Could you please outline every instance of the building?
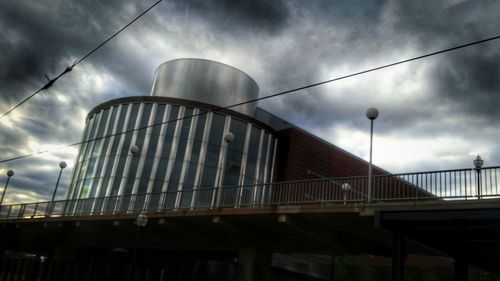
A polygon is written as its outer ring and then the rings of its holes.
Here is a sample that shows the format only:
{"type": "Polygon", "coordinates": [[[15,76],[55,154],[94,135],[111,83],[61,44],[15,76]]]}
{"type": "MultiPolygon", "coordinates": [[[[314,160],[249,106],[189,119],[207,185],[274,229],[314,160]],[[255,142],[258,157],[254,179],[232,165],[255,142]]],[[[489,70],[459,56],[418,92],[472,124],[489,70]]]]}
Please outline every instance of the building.
{"type": "Polygon", "coordinates": [[[151,95],[116,99],[100,104],[89,113],[83,137],[66,200],[15,204],[0,206],[0,280],[337,280],[389,280],[390,271],[394,280],[467,280],[468,264],[498,272],[500,214],[497,187],[500,167],[425,172],[394,175],[375,167],[372,189],[367,188],[368,163],[258,107],[256,103],[245,103],[258,98],[258,86],[249,76],[232,67],[212,61],[193,59],[180,59],[164,63],[157,70],[151,95]],[[489,192],[480,194],[481,181],[489,192]],[[479,196],[490,196],[492,200],[477,200],[479,196]]]}
{"type": "MultiPolygon", "coordinates": [[[[366,162],[258,107],[257,102],[245,103],[259,97],[259,87],[252,78],[236,68],[213,61],[197,59],[177,59],[163,64],[158,67],[150,96],[129,97],[112,100],[99,105],[88,114],[83,140],[73,173],[67,199],[76,200],[98,197],[131,196],[118,204],[102,204],[93,202],[91,206],[83,206],[78,210],[87,212],[122,211],[141,208],[145,210],[211,207],[217,206],[257,204],[277,194],[268,187],[271,182],[299,180],[315,177],[341,177],[365,175],[368,171],[366,162]],[[245,186],[238,190],[233,186],[245,186]]],[[[386,173],[379,169],[375,169],[375,174],[386,173]]],[[[297,196],[307,197],[310,193],[297,196]]]]}

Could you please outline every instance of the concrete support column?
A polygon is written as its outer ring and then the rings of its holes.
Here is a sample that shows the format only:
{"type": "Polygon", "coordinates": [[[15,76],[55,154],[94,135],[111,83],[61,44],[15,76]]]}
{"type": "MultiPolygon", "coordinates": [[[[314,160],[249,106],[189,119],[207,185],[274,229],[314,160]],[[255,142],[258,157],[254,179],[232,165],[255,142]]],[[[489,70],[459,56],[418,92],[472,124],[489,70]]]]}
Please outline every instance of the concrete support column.
{"type": "Polygon", "coordinates": [[[335,280],[335,260],[336,256],[335,255],[331,255],[332,260],[331,263],[330,280],[333,281],[335,280]]]}
{"type": "Polygon", "coordinates": [[[254,274],[256,257],[257,251],[253,249],[243,249],[239,251],[238,262],[238,271],[237,275],[238,277],[237,281],[253,281],[254,279],[254,274]]]}
{"type": "Polygon", "coordinates": [[[405,252],[405,240],[404,236],[402,232],[393,232],[393,239],[392,270],[392,281],[404,281],[404,270],[406,253],[405,252]]]}
{"type": "Polygon", "coordinates": [[[273,253],[269,251],[258,251],[256,257],[254,272],[254,280],[275,280],[279,278],[273,274],[272,267],[273,253]]]}
{"type": "Polygon", "coordinates": [[[462,256],[459,256],[455,258],[454,269],[454,280],[457,281],[468,281],[469,278],[468,277],[469,272],[468,271],[468,265],[462,256]]]}

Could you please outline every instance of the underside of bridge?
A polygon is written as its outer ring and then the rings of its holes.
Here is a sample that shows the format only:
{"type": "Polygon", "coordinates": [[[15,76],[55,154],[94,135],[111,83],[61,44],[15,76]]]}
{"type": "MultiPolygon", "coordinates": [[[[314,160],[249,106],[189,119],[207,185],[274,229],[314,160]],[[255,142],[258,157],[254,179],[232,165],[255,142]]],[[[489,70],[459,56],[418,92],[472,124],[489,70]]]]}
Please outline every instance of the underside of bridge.
{"type": "MultiPolygon", "coordinates": [[[[389,264],[388,277],[379,280],[390,280],[392,262],[392,280],[405,280],[405,258],[407,269],[410,255],[444,257],[455,271],[450,278],[437,280],[467,280],[467,263],[496,273],[500,254],[500,211],[493,209],[433,210],[426,209],[407,211],[408,207],[348,205],[322,205],[173,211],[158,213],[147,213],[148,222],[143,228],[136,224],[137,214],[118,214],[111,216],[51,217],[0,222],[0,245],[3,252],[0,280],[231,280],[332,280],[338,275],[335,257],[349,256],[384,257],[389,264]],[[310,268],[302,268],[306,264],[310,268]]],[[[381,259],[367,261],[375,264],[381,259]]]]}
{"type": "Polygon", "coordinates": [[[378,226],[397,234],[402,237],[424,244],[453,258],[458,265],[456,270],[463,271],[458,275],[465,276],[467,271],[467,265],[472,265],[493,272],[500,273],[500,267],[498,267],[500,260],[500,208],[487,208],[485,209],[434,210],[402,211],[378,212],[377,217],[378,226]]]}

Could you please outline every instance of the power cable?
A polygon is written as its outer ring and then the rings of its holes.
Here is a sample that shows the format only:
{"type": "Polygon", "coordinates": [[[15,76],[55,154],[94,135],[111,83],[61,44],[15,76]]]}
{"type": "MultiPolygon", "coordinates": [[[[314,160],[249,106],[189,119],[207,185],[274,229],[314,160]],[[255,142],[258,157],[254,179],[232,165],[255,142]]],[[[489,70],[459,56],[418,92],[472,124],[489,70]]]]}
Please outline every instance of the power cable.
{"type": "MultiPolygon", "coordinates": [[[[214,109],[183,117],[153,124],[135,129],[127,130],[122,132],[109,135],[88,140],[60,146],[63,147],[69,147],[83,144],[94,141],[124,134],[157,126],[186,119],[205,114],[235,107],[254,102],[288,94],[302,90],[318,86],[353,77],[383,69],[410,62],[436,55],[460,49],[494,40],[500,39],[500,35],[449,48],[434,52],[411,58],[380,66],[357,72],[331,79],[284,91],[258,98],[249,100],[228,106],[224,107],[218,107],[214,109]]],[[[2,160],[0,160],[0,163],[4,163],[12,161],[30,157],[49,152],[56,151],[56,149],[51,150],[46,150],[2,160]]]]}
{"type": "Polygon", "coordinates": [[[58,79],[73,70],[72,69],[86,59],[95,52],[111,40],[144,15],[152,9],[163,0],[159,0],[151,6],[140,14],[135,18],[104,41],[92,50],[85,55],[81,59],[74,61],[73,65],[69,66],[60,74],[51,80],[45,73],[45,76],[48,81],[45,85],[30,95],[16,105],[10,109],[0,117],[0,120],[6,116],[36,95],[42,91],[50,88],[58,79]]]}

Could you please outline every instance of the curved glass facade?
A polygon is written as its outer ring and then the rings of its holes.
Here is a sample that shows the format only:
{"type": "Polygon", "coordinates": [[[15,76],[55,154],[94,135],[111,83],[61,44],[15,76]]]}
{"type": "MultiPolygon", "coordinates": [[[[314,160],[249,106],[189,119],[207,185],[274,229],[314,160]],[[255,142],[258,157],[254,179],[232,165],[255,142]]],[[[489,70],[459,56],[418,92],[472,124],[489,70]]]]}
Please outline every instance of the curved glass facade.
{"type": "MultiPolygon", "coordinates": [[[[254,186],[272,181],[277,142],[275,137],[270,130],[258,122],[227,110],[223,112],[211,112],[208,104],[206,108],[197,102],[194,106],[189,102],[160,97],[148,99],[139,97],[122,99],[109,102],[100,106],[88,116],[83,138],[84,144],[80,147],[67,199],[78,199],[152,193],[150,197],[138,197],[132,202],[125,201],[120,203],[120,208],[183,208],[213,206],[216,201],[223,199],[225,203],[244,204],[260,201],[262,191],[254,186]],[[244,187],[223,193],[223,198],[215,195],[214,188],[244,185],[244,187]],[[224,141],[224,135],[229,132],[234,135],[234,140],[230,142],[224,141]],[[139,146],[139,152],[132,154],[129,148],[134,145],[139,146]]],[[[97,211],[107,207],[97,202],[91,208],[97,211]]]]}

